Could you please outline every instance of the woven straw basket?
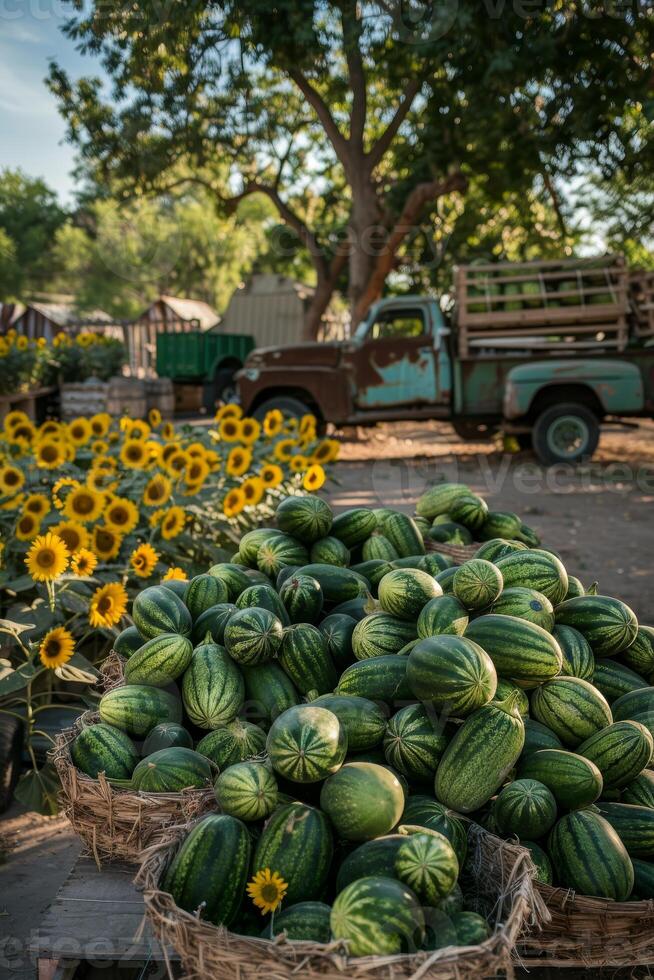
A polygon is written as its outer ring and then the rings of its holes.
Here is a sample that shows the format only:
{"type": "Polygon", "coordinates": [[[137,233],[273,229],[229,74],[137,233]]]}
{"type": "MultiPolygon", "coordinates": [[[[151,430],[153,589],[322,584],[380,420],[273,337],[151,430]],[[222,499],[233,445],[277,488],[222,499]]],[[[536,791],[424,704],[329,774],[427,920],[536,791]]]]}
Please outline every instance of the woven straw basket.
{"type": "Polygon", "coordinates": [[[71,727],[58,735],[51,756],[61,782],[60,801],[64,812],[75,831],[93,855],[98,866],[104,861],[121,860],[138,865],[140,852],[145,847],[161,839],[170,826],[191,820],[217,807],[213,789],[189,789],[179,793],[141,793],[112,786],[101,773],[95,780],[74,767],[69,749],[81,729],[100,720],[98,713],[85,712],[71,727]]]}
{"type": "Polygon", "coordinates": [[[520,940],[518,951],[521,963],[529,967],[539,966],[592,968],[634,966],[654,963],[654,900],[619,902],[579,895],[571,891],[535,882],[536,891],[547,907],[551,919],[541,922],[540,931],[531,933],[520,940]]]}
{"type": "Polygon", "coordinates": [[[273,941],[237,935],[204,921],[177,907],[171,895],[160,890],[158,884],[164,871],[189,831],[189,826],[170,828],[166,840],[147,849],[135,883],[143,891],[147,918],[163,948],[172,947],[179,956],[185,980],[261,980],[262,976],[279,980],[299,976],[324,980],[470,980],[504,972],[508,977],[513,975],[511,956],[517,937],[531,925],[539,923],[548,914],[533,888],[533,864],[525,849],[503,842],[472,823],[468,831],[474,899],[496,924],[493,935],[481,945],[472,947],[451,947],[432,952],[374,957],[348,958],[343,942],[322,945],[306,942],[287,942],[282,936],[273,941]]]}
{"type": "Polygon", "coordinates": [[[99,685],[103,692],[106,693],[114,688],[125,684],[124,673],[125,665],[127,660],[119,654],[112,650],[108,656],[102,663],[100,667],[100,672],[99,685]]]}
{"type": "Polygon", "coordinates": [[[449,556],[457,562],[461,564],[473,558],[480,545],[479,544],[463,545],[457,545],[439,542],[427,538],[425,545],[427,552],[437,552],[449,556]]]}

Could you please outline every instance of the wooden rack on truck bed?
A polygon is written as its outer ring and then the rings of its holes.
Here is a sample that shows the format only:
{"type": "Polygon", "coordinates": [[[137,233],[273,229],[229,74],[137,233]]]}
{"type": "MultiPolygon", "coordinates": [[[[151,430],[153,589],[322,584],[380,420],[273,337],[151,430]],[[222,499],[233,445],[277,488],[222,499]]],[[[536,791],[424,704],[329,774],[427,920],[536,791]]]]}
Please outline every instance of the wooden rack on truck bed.
{"type": "Polygon", "coordinates": [[[637,270],[630,273],[629,281],[631,302],[634,313],[634,336],[644,342],[654,339],[654,271],[637,270]]]}

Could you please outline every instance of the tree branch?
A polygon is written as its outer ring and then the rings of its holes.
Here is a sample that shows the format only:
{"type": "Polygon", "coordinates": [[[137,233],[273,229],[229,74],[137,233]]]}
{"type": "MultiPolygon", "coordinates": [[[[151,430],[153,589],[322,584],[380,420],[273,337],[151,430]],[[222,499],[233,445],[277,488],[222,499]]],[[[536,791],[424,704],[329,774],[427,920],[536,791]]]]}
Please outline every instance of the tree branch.
{"type": "Polygon", "coordinates": [[[367,155],[367,161],[372,171],[381,161],[396,135],[402,123],[405,119],[422,85],[422,81],[418,79],[411,79],[408,84],[403,97],[393,117],[385,130],[367,155]]]}
{"type": "Polygon", "coordinates": [[[287,70],[289,76],[295,83],[314,110],[339,159],[343,164],[348,158],[348,145],[347,141],[340,131],[334,119],[326,102],[305,76],[298,69],[292,68],[287,70]]]}

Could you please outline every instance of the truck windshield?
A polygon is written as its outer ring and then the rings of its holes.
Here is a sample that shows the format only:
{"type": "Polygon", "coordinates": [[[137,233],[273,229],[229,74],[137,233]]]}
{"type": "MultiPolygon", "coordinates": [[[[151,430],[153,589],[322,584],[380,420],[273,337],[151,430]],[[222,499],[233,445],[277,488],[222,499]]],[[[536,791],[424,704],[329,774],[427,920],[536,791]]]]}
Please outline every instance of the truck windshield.
{"type": "Polygon", "coordinates": [[[417,337],[427,334],[423,311],[418,308],[398,308],[396,309],[382,310],[377,316],[368,318],[358,325],[354,334],[355,339],[362,340],[366,338],[370,340],[395,339],[417,337]]]}

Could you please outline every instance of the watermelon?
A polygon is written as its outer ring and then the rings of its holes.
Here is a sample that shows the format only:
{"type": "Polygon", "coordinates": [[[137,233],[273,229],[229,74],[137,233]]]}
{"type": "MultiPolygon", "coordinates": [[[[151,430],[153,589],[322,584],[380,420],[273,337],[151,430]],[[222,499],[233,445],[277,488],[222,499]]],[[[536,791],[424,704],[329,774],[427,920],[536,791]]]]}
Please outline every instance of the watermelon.
{"type": "Polygon", "coordinates": [[[292,802],[277,808],[271,815],[265,825],[257,843],[252,863],[252,873],[267,868],[278,872],[288,885],[284,900],[289,904],[320,899],[324,892],[333,857],[333,839],[327,817],[319,810],[299,802],[292,802]]]}
{"type": "Polygon", "coordinates": [[[520,762],[518,769],[519,779],[535,779],[547,786],[553,794],[559,807],[567,809],[576,809],[591,805],[598,799],[602,791],[603,783],[601,772],[592,761],[581,756],[564,750],[547,748],[531,753],[520,762]]]}
{"type": "Polygon", "coordinates": [[[140,761],[134,770],[132,777],[132,786],[136,791],[158,793],[176,793],[188,788],[203,788],[211,782],[212,774],[211,767],[206,757],[191,749],[183,747],[172,747],[159,750],[140,761]]]}
{"type": "Polygon", "coordinates": [[[482,647],[492,659],[498,675],[529,685],[534,685],[554,677],[560,672],[562,664],[562,654],[554,637],[544,629],[534,623],[512,616],[489,614],[474,619],[466,629],[465,637],[482,647]]]}
{"type": "Polygon", "coordinates": [[[467,485],[458,483],[443,483],[429,488],[421,495],[416,504],[416,510],[417,514],[430,520],[442,514],[448,514],[455,501],[462,497],[466,498],[470,497],[471,491],[467,485]]]}
{"type": "Polygon", "coordinates": [[[173,723],[163,723],[156,726],[150,731],[143,744],[142,753],[144,757],[148,756],[157,751],[167,748],[176,747],[193,748],[193,741],[191,736],[183,726],[173,723]]]}
{"type": "Polygon", "coordinates": [[[445,806],[431,797],[418,794],[411,796],[407,799],[399,828],[419,826],[443,834],[450,842],[457,856],[460,865],[463,865],[467,852],[467,837],[466,826],[459,817],[445,806]]]}
{"type": "Polygon", "coordinates": [[[384,738],[384,747],[385,757],[389,764],[409,780],[432,781],[439,761],[447,744],[447,739],[442,730],[442,726],[434,711],[429,711],[423,704],[407,705],[390,719],[384,738]]]}
{"type": "Polygon", "coordinates": [[[568,590],[566,594],[565,599],[581,596],[586,594],[584,586],[577,577],[570,575],[568,577],[568,590]]]}
{"type": "Polygon", "coordinates": [[[99,703],[98,709],[102,721],[125,732],[129,735],[139,737],[146,736],[155,726],[165,722],[180,723],[182,714],[181,704],[178,698],[161,689],[143,685],[125,685],[115,688],[103,695],[99,703]]]}
{"type": "Polygon", "coordinates": [[[276,912],[260,935],[265,938],[271,939],[284,934],[287,940],[291,942],[297,942],[302,941],[323,944],[329,943],[331,938],[331,926],[330,921],[331,907],[324,902],[300,902],[276,912]]]}
{"type": "Polygon", "coordinates": [[[418,567],[422,570],[434,576],[434,577],[441,572],[454,566],[455,562],[451,557],[438,552],[431,552],[420,557],[420,561],[418,567]]]}
{"type": "Polygon", "coordinates": [[[467,609],[474,610],[482,609],[496,601],[502,592],[503,584],[502,575],[497,566],[484,559],[471,559],[458,568],[453,579],[453,594],[467,609]]]}
{"type": "Polygon", "coordinates": [[[320,797],[321,808],[331,820],[339,837],[345,840],[367,840],[387,834],[399,821],[404,807],[404,795],[399,780],[385,767],[371,763],[356,762],[345,765],[327,779],[323,785],[320,797]]]}
{"type": "Polygon", "coordinates": [[[469,620],[467,611],[460,601],[452,595],[443,595],[430,600],[422,609],[417,620],[417,637],[424,638],[444,634],[463,635],[468,624],[469,620]]]}
{"type": "Polygon", "coordinates": [[[142,646],[145,641],[135,626],[129,626],[118,634],[113,641],[113,651],[123,657],[127,659],[142,646]]]}
{"type": "Polygon", "coordinates": [[[548,848],[558,883],[585,895],[624,901],[630,896],[634,881],[633,868],[626,849],[609,823],[601,816],[588,808],[571,812],[558,821],[549,837],[548,848]]]}
{"type": "Polygon", "coordinates": [[[511,694],[516,694],[516,704],[520,713],[525,721],[529,713],[529,698],[524,690],[506,679],[500,678],[497,683],[497,686],[493,700],[498,701],[503,701],[511,694]]]}
{"type": "Polygon", "coordinates": [[[618,789],[629,784],[650,763],[654,750],[654,740],[647,728],[637,722],[631,721],[619,721],[597,732],[578,747],[578,754],[594,762],[602,774],[605,789],[618,789]]]}
{"type": "Polygon", "coordinates": [[[439,585],[444,595],[453,595],[453,579],[460,565],[453,565],[436,574],[435,579],[439,585]]]}
{"type": "Polygon", "coordinates": [[[621,793],[621,802],[654,808],[654,771],[648,769],[638,775],[627,785],[623,789],[621,793]]]}
{"type": "Polygon", "coordinates": [[[427,533],[428,538],[439,543],[446,543],[451,545],[464,546],[472,544],[473,539],[470,531],[462,525],[455,522],[444,520],[442,522],[436,517],[434,524],[427,533]]]}
{"type": "Polygon", "coordinates": [[[495,823],[501,834],[514,835],[520,839],[541,838],[550,831],[557,818],[557,808],[556,801],[551,791],[541,782],[531,779],[518,779],[502,789],[493,805],[492,812],[495,823]]]}
{"type": "Polygon", "coordinates": [[[563,659],[561,672],[567,676],[578,677],[592,682],[595,665],[595,661],[592,649],[584,636],[577,630],[572,627],[558,624],[552,629],[553,635],[560,647],[563,659]]]}
{"type": "Polygon", "coordinates": [[[549,632],[553,630],[555,622],[553,606],[548,598],[535,590],[523,587],[506,588],[491,607],[491,613],[513,616],[534,623],[549,632]]]}
{"type": "Polygon", "coordinates": [[[232,659],[242,666],[251,666],[267,662],[275,657],[281,645],[284,633],[282,624],[278,617],[267,609],[255,607],[239,610],[230,617],[225,629],[225,646],[232,659]]]}
{"type": "Polygon", "coordinates": [[[229,591],[225,582],[209,574],[202,574],[194,577],[188,584],[184,601],[194,621],[198,619],[200,615],[208,609],[218,604],[227,602],[229,598],[229,591]]]}
{"type": "Polygon", "coordinates": [[[257,553],[257,566],[259,570],[269,577],[274,579],[282,568],[289,565],[300,566],[308,563],[309,557],[307,548],[292,536],[285,534],[280,534],[274,537],[266,539],[260,546],[257,553]]]}
{"type": "Polygon", "coordinates": [[[190,663],[193,652],[193,645],[188,637],[172,634],[162,633],[145,642],[129,659],[125,667],[125,682],[129,684],[146,684],[156,687],[165,687],[182,675],[190,663]]]}
{"type": "Polygon", "coordinates": [[[337,603],[330,612],[335,615],[347,615],[358,621],[362,619],[371,612],[372,607],[370,594],[368,593],[346,601],[337,603]]]}
{"type": "MultiPolygon", "coordinates": [[[[456,883],[449,895],[439,901],[437,908],[449,916],[456,912],[463,911],[464,899],[463,893],[458,883],[456,883]]],[[[452,943],[444,943],[445,946],[452,943]]],[[[430,913],[429,909],[425,912],[430,913]]]]}
{"type": "Polygon", "coordinates": [[[350,569],[322,563],[309,563],[297,569],[296,574],[308,575],[316,579],[320,583],[325,603],[338,604],[363,595],[368,591],[368,584],[364,578],[358,575],[350,569]]]}
{"type": "Polygon", "coordinates": [[[338,682],[338,676],[328,650],[326,641],[322,633],[314,626],[307,623],[299,623],[288,628],[284,633],[279,656],[279,663],[301,694],[308,695],[311,691],[323,694],[333,691],[338,682]]]}
{"type": "Polygon", "coordinates": [[[372,594],[376,596],[379,583],[384,576],[393,570],[393,565],[387,561],[376,559],[362,562],[352,566],[352,571],[364,577],[369,583],[371,588],[372,594]]]}
{"type": "Polygon", "coordinates": [[[513,541],[500,538],[494,538],[485,542],[478,548],[473,557],[486,559],[495,563],[500,559],[516,552],[526,550],[526,545],[518,541],[513,541]]]}
{"type": "Polygon", "coordinates": [[[352,663],[355,658],[352,649],[352,637],[357,620],[352,617],[342,613],[333,613],[321,620],[318,626],[326,641],[328,650],[337,669],[340,670],[352,663]]]}
{"type": "Polygon", "coordinates": [[[631,900],[639,899],[645,900],[654,898],[654,863],[635,858],[632,858],[632,864],[634,872],[634,888],[631,896],[631,900]]]}
{"type": "Polygon", "coordinates": [[[350,563],[350,551],[337,537],[329,536],[320,539],[312,544],[310,551],[310,562],[315,563],[320,563],[347,567],[350,563]]]}
{"type": "Polygon", "coordinates": [[[398,558],[399,554],[389,539],[383,533],[375,532],[363,543],[362,550],[362,558],[366,561],[377,559],[390,562],[398,558]]]}
{"type": "Polygon", "coordinates": [[[117,728],[105,723],[98,723],[84,727],[73,742],[70,750],[73,764],[85,774],[95,779],[101,771],[107,779],[125,780],[130,778],[139,758],[136,747],[128,736],[117,728]]]}
{"type": "Polygon", "coordinates": [[[182,681],[182,698],[185,710],[190,720],[201,729],[214,729],[219,725],[233,720],[240,711],[245,699],[245,688],[243,678],[239,670],[224,648],[211,642],[197,646],[182,681]]]}
{"type": "Polygon", "coordinates": [[[546,682],[534,691],[531,698],[531,710],[534,717],[557,734],[566,747],[575,748],[598,731],[613,723],[611,709],[603,695],[587,681],[573,677],[562,676],[546,682]]]}
{"type": "Polygon", "coordinates": [[[267,766],[261,762],[245,761],[230,766],[220,773],[214,784],[215,796],[221,811],[246,822],[259,820],[268,817],[276,807],[278,798],[278,789],[275,776],[267,766]]]}
{"type": "Polygon", "coordinates": [[[630,855],[639,858],[654,859],[654,809],[647,806],[599,801],[597,807],[602,815],[614,829],[630,855]]]}
{"type": "Polygon", "coordinates": [[[612,710],[616,721],[621,720],[638,719],[639,716],[654,711],[654,687],[643,687],[643,688],[628,692],[622,695],[613,703],[612,710]]]}
{"type": "Polygon", "coordinates": [[[241,538],[239,545],[238,555],[243,563],[251,568],[257,568],[257,556],[259,548],[265,541],[282,533],[279,529],[265,528],[255,528],[245,533],[241,538]]]}
{"type": "Polygon", "coordinates": [[[564,566],[558,558],[549,552],[537,549],[529,549],[515,552],[502,558],[498,558],[496,563],[502,574],[505,588],[516,586],[531,588],[546,596],[554,606],[565,598],[568,587],[568,577],[564,566]]]}
{"type": "Polygon", "coordinates": [[[242,672],[245,683],[246,705],[251,720],[269,725],[277,716],[290,707],[299,703],[300,697],[292,681],[277,663],[271,662],[253,667],[243,668],[242,672]]]}
{"type": "Polygon", "coordinates": [[[220,725],[201,739],[197,745],[196,750],[218,766],[221,771],[232,765],[260,756],[265,752],[266,734],[260,727],[249,722],[236,719],[234,721],[220,725]]]}
{"type": "Polygon", "coordinates": [[[386,729],[386,713],[373,701],[362,697],[333,694],[327,694],[317,698],[311,702],[313,706],[324,708],[336,715],[346,735],[349,752],[360,752],[373,748],[381,743],[386,729]]]}
{"type": "Polygon", "coordinates": [[[336,893],[340,892],[352,882],[364,877],[373,876],[395,877],[395,860],[398,850],[407,840],[407,836],[396,833],[380,837],[364,842],[348,853],[339,867],[336,882],[336,893]]]}
{"type": "Polygon", "coordinates": [[[438,908],[427,906],[423,907],[423,912],[425,919],[425,937],[420,950],[434,951],[458,945],[456,930],[450,916],[454,914],[455,901],[450,905],[450,896],[440,902],[438,908]]]}
{"type": "Polygon", "coordinates": [[[524,724],[518,710],[515,696],[510,696],[505,702],[492,702],[478,709],[467,718],[447,747],[437,769],[435,781],[435,794],[439,801],[461,813],[469,813],[483,806],[501,785],[521,754],[524,742],[524,724]]]}
{"type": "Polygon", "coordinates": [[[235,602],[241,592],[252,583],[246,572],[243,568],[234,563],[222,562],[211,567],[207,573],[222,580],[227,586],[229,594],[229,602],[235,602]]]}
{"type": "Polygon", "coordinates": [[[478,531],[478,540],[485,541],[497,538],[512,539],[519,539],[522,527],[522,523],[520,519],[516,514],[509,512],[493,511],[489,511],[483,524],[478,531]]]}
{"type": "Polygon", "coordinates": [[[236,916],[242,901],[248,876],[250,856],[250,838],[246,827],[242,822],[228,815],[209,814],[195,824],[164,874],[161,886],[162,890],[171,894],[177,906],[192,914],[199,910],[201,917],[217,925],[229,926],[236,916]]]}
{"type": "Polygon", "coordinates": [[[328,535],[332,527],[333,513],[326,501],[314,495],[306,495],[298,496],[286,496],[277,507],[275,517],[278,528],[282,531],[297,538],[308,545],[328,535]]]}
{"type": "Polygon", "coordinates": [[[366,508],[352,508],[339,514],[334,518],[331,528],[331,534],[340,540],[349,549],[364,542],[373,532],[377,526],[377,519],[374,513],[366,508]]]}
{"type": "Polygon", "coordinates": [[[187,589],[188,581],[172,579],[170,580],[164,580],[158,583],[159,586],[174,593],[183,601],[184,601],[187,589]]]}
{"type": "Polygon", "coordinates": [[[524,717],[525,731],[525,742],[522,755],[524,759],[530,752],[534,752],[544,748],[563,749],[563,744],[556,734],[547,726],[531,718],[524,717]]]}
{"type": "Polygon", "coordinates": [[[553,869],[548,855],[544,849],[538,844],[532,841],[522,840],[521,845],[529,850],[535,869],[535,879],[541,883],[551,885],[553,881],[553,869]]]}
{"type": "Polygon", "coordinates": [[[455,853],[447,838],[439,834],[416,833],[409,836],[398,850],[395,860],[395,876],[405,884],[409,886],[423,904],[434,906],[451,891],[458,878],[459,864],[455,853]]]}
{"type": "Polygon", "coordinates": [[[331,915],[331,929],[333,940],[344,940],[349,955],[355,957],[371,955],[380,956],[415,950],[423,941],[425,930],[423,911],[415,895],[407,886],[392,878],[370,876],[351,883],[339,893],[333,904],[331,915]]]}
{"type": "Polygon", "coordinates": [[[412,518],[400,512],[393,512],[383,521],[383,533],[396,551],[398,557],[405,557],[425,554],[425,548],[422,535],[412,518]]]}
{"type": "Polygon", "coordinates": [[[493,662],[484,649],[466,637],[443,635],[419,640],[409,654],[407,668],[407,680],[415,697],[419,700],[430,704],[438,711],[444,711],[457,717],[465,717],[494,698],[497,685],[497,676],[493,662]]]}
{"type": "Polygon", "coordinates": [[[478,946],[485,942],[488,938],[490,934],[490,929],[488,923],[484,917],[478,913],[470,911],[463,911],[452,915],[452,923],[456,933],[457,941],[457,945],[464,947],[478,946]]]}
{"type": "Polygon", "coordinates": [[[356,659],[360,661],[374,657],[399,653],[408,643],[417,637],[415,624],[383,612],[378,612],[365,617],[357,623],[352,635],[352,650],[356,659]]]}
{"type": "Polygon", "coordinates": [[[336,693],[346,695],[357,695],[392,706],[397,702],[414,700],[407,678],[407,666],[408,658],[395,655],[389,655],[357,662],[346,669],[341,676],[336,689],[336,693]]]}
{"type": "Polygon", "coordinates": [[[286,608],[277,591],[268,582],[249,586],[244,590],[236,600],[236,607],[238,611],[250,608],[262,608],[268,610],[280,620],[283,626],[289,625],[290,619],[286,608]]]}
{"type": "Polygon", "coordinates": [[[556,608],[556,622],[573,627],[583,634],[588,641],[596,657],[612,656],[628,648],[635,640],[638,628],[636,616],[631,609],[618,599],[599,595],[586,595],[565,600],[556,608]]]}
{"type": "Polygon", "coordinates": [[[461,524],[468,528],[471,532],[477,532],[484,524],[488,515],[488,507],[485,501],[477,495],[470,493],[470,494],[458,497],[453,501],[449,510],[449,514],[453,521],[461,524]]]}
{"type": "Polygon", "coordinates": [[[648,685],[654,680],[654,627],[648,626],[639,626],[634,640],[627,649],[622,652],[621,657],[625,664],[634,671],[645,678],[648,685]]]}
{"type": "Polygon", "coordinates": [[[396,569],[382,578],[378,588],[379,599],[382,609],[386,612],[405,620],[416,621],[423,608],[429,600],[442,594],[440,587],[434,578],[427,573],[416,569],[396,569]]]}
{"type": "Polygon", "coordinates": [[[631,691],[639,690],[647,686],[646,680],[623,664],[613,658],[599,658],[594,661],[594,670],[592,680],[593,685],[602,693],[610,704],[623,695],[631,691]]]}
{"type": "Polygon", "coordinates": [[[230,618],[238,610],[234,603],[220,603],[211,607],[201,614],[196,621],[193,628],[192,639],[193,643],[197,645],[206,639],[208,634],[214,642],[220,645],[224,644],[225,629],[230,618]]]}
{"type": "Polygon", "coordinates": [[[292,706],[277,717],[271,726],[267,737],[266,750],[274,770],[291,781],[301,783],[319,782],[338,770],[344,761],[347,750],[347,736],[336,715],[327,709],[310,705],[292,706]]]}
{"type": "Polygon", "coordinates": [[[161,586],[150,586],[136,595],[132,608],[132,616],[135,625],[142,636],[148,639],[164,634],[174,633],[184,636],[190,636],[192,631],[192,623],[191,614],[182,600],[173,592],[161,586]]]}

